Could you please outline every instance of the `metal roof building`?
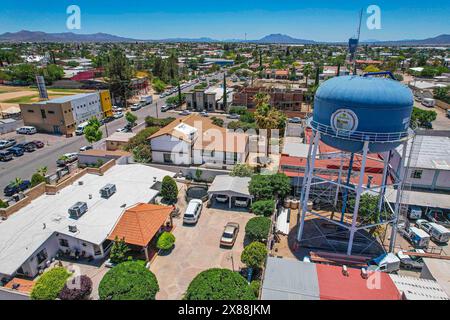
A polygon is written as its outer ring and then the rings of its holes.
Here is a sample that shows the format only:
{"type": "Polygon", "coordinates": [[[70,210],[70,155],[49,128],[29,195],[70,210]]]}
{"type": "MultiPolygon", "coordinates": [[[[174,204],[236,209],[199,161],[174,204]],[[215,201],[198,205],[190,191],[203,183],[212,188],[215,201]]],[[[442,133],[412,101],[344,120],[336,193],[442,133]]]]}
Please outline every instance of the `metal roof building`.
{"type": "Polygon", "coordinates": [[[390,274],[391,279],[393,280],[398,289],[403,295],[406,300],[449,300],[448,296],[442,288],[436,281],[425,279],[409,277],[394,274],[390,274]]]}

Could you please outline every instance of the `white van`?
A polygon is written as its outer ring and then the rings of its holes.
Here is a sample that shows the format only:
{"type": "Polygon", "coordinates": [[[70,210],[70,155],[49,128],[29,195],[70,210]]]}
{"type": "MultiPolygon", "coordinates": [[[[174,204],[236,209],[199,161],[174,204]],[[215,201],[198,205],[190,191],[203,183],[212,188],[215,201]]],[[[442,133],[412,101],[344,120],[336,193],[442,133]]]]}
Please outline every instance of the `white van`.
{"type": "Polygon", "coordinates": [[[201,213],[202,209],[203,202],[198,199],[194,199],[190,201],[186,210],[183,217],[183,223],[188,224],[195,224],[198,220],[201,213]]]}
{"type": "Polygon", "coordinates": [[[445,227],[436,223],[430,222],[426,220],[420,219],[416,221],[416,223],[421,229],[427,232],[430,236],[432,240],[438,243],[447,243],[450,239],[450,230],[449,230],[445,227]]]}
{"type": "Polygon", "coordinates": [[[76,135],[83,135],[85,127],[88,125],[88,122],[84,122],[80,124],[79,124],[76,129],[75,132],[76,135]]]}
{"type": "Polygon", "coordinates": [[[423,106],[430,107],[434,107],[436,102],[435,99],[429,98],[423,98],[421,103],[422,103],[423,106]]]}
{"type": "Polygon", "coordinates": [[[23,134],[30,135],[35,134],[37,133],[37,129],[35,127],[31,126],[22,126],[24,127],[17,128],[16,131],[17,134],[23,134]]]}
{"type": "Polygon", "coordinates": [[[422,216],[422,210],[419,206],[411,205],[408,209],[408,213],[407,215],[409,219],[414,219],[412,220],[420,219],[422,216]]]}
{"type": "Polygon", "coordinates": [[[410,227],[409,229],[408,236],[412,244],[417,248],[427,248],[429,244],[430,239],[430,235],[423,230],[420,229],[416,227],[410,227]]]}

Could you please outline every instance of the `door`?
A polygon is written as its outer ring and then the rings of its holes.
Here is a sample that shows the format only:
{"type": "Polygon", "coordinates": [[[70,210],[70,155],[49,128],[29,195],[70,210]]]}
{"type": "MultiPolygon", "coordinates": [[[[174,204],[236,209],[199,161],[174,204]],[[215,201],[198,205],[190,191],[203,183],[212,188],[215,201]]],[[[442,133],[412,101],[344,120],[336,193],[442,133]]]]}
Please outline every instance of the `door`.
{"type": "Polygon", "coordinates": [[[53,128],[54,133],[56,134],[60,134],[61,132],[60,127],[56,125],[54,125],[53,128]]]}

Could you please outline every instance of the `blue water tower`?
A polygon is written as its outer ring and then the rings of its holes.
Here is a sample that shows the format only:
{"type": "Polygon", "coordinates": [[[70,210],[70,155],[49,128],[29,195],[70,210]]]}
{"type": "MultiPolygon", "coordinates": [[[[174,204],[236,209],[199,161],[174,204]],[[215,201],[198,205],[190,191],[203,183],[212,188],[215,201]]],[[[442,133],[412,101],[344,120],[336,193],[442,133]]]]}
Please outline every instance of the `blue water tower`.
{"type": "MultiPolygon", "coordinates": [[[[309,240],[303,236],[306,216],[312,214],[348,230],[348,240],[347,255],[352,255],[355,236],[360,231],[374,226],[358,218],[361,195],[365,192],[379,195],[377,208],[378,220],[374,225],[393,224],[390,249],[394,247],[399,204],[404,176],[404,162],[406,157],[407,143],[412,136],[412,131],[409,127],[414,100],[410,89],[396,80],[389,71],[358,76],[345,76],[332,78],[321,85],[315,95],[313,116],[308,121],[312,133],[301,193],[301,216],[296,240],[301,243],[309,240]],[[313,210],[307,203],[321,201],[320,196],[326,193],[315,193],[310,200],[311,186],[319,184],[336,187],[334,200],[326,199],[324,203],[333,203],[333,215],[327,215],[313,210]],[[399,177],[393,185],[388,178],[390,151],[402,144],[403,154],[399,166],[399,177]],[[372,156],[371,161],[379,161],[383,163],[383,173],[376,185],[365,175],[367,159],[370,153],[381,153],[382,157],[372,156]],[[383,209],[386,189],[389,185],[398,189],[395,210],[388,216],[383,209]],[[340,166],[338,173],[331,169],[315,168],[316,159],[334,159],[340,166]],[[321,142],[340,150],[331,152],[319,153],[319,146],[321,142]],[[352,196],[354,201],[351,209],[347,204],[352,196]],[[361,160],[354,169],[355,158],[361,160]],[[391,78],[377,77],[388,74],[391,78]],[[344,161],[347,168],[344,177],[344,161]],[[335,214],[340,218],[334,219],[335,214]]],[[[315,233],[311,239],[318,238],[315,233]]]]}
{"type": "Polygon", "coordinates": [[[321,140],[328,145],[344,151],[361,153],[364,141],[369,141],[369,152],[383,152],[396,148],[407,136],[414,99],[410,89],[396,80],[376,77],[344,76],[333,78],[323,83],[318,89],[315,97],[313,118],[310,123],[311,127],[321,133],[321,140]]]}

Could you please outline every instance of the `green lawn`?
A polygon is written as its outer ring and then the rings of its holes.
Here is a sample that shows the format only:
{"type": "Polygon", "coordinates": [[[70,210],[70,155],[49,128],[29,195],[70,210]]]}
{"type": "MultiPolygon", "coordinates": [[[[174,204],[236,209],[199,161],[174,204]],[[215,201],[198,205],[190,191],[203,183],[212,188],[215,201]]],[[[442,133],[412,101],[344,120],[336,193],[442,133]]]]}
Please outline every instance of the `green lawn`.
{"type": "MultiPolygon", "coordinates": [[[[3,103],[18,104],[30,103],[37,102],[36,99],[38,99],[39,95],[37,93],[36,95],[32,95],[15,98],[2,101],[3,103]]],[[[50,91],[50,98],[54,98],[68,95],[66,94],[52,94],[50,91]]]]}

